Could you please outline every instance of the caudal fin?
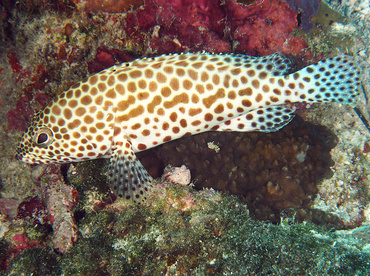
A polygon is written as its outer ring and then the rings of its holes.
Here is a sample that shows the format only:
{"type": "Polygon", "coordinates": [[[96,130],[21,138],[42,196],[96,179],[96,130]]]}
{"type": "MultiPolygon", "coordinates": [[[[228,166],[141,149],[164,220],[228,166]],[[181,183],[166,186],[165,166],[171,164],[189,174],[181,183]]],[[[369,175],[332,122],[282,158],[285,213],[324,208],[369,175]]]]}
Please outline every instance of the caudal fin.
{"type": "Polygon", "coordinates": [[[358,103],[361,86],[361,69],[352,56],[343,55],[332,58],[329,58],[318,63],[304,68],[301,70],[288,76],[288,80],[292,78],[298,82],[298,86],[303,88],[299,93],[300,99],[309,102],[336,102],[350,105],[351,107],[355,107],[358,103]]]}

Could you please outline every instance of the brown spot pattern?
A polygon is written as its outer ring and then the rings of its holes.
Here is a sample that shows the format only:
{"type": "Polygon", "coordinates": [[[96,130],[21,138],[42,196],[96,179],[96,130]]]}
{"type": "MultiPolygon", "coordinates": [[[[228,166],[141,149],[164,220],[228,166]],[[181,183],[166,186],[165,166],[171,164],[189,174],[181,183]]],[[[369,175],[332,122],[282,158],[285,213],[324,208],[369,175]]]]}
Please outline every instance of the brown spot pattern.
{"type": "Polygon", "coordinates": [[[88,124],[92,124],[94,121],[94,120],[90,115],[86,115],[83,120],[84,122],[84,123],[88,124]]]}
{"type": "Polygon", "coordinates": [[[260,93],[258,93],[256,97],[256,102],[261,102],[263,98],[262,94],[260,93]]]}
{"type": "Polygon", "coordinates": [[[253,90],[249,87],[247,87],[247,88],[239,90],[238,94],[241,96],[247,95],[248,96],[252,95],[253,94],[253,90]]]}
{"type": "Polygon", "coordinates": [[[61,113],[61,108],[60,110],[59,106],[55,105],[51,108],[51,112],[55,115],[60,115],[61,113]]]}
{"type": "Polygon", "coordinates": [[[235,99],[236,98],[236,94],[235,91],[230,91],[228,94],[228,98],[231,99],[235,99]]]}
{"type": "Polygon", "coordinates": [[[194,70],[190,69],[189,68],[188,73],[189,77],[196,81],[198,78],[198,72],[194,70]]]}
{"type": "Polygon", "coordinates": [[[254,80],[251,82],[253,87],[257,89],[260,87],[260,82],[259,81],[255,79],[256,80],[254,80]]]}
{"type": "Polygon", "coordinates": [[[143,106],[141,105],[140,105],[135,108],[131,109],[128,113],[117,117],[117,120],[119,123],[123,121],[127,121],[131,118],[133,118],[139,116],[144,113],[145,110],[143,106]]]}
{"type": "Polygon", "coordinates": [[[205,119],[205,121],[212,121],[213,117],[214,116],[210,113],[206,113],[204,117],[205,119]]]}
{"type": "Polygon", "coordinates": [[[187,121],[185,119],[181,119],[180,122],[181,127],[185,128],[186,126],[187,128],[187,121]]]}
{"type": "Polygon", "coordinates": [[[177,113],[176,112],[172,112],[170,115],[170,117],[169,117],[172,122],[176,122],[177,118],[177,113]]]}
{"type": "Polygon", "coordinates": [[[90,77],[89,80],[89,84],[91,85],[95,85],[97,83],[98,79],[97,75],[94,75],[90,77]]]}
{"type": "Polygon", "coordinates": [[[123,85],[121,84],[117,84],[115,87],[115,89],[117,92],[118,93],[121,95],[124,95],[125,93],[125,89],[123,85]]]}
{"type": "Polygon", "coordinates": [[[200,108],[190,108],[188,113],[189,113],[190,116],[194,116],[201,113],[202,111],[202,109],[200,108]]]}
{"type": "Polygon", "coordinates": [[[172,78],[170,82],[170,84],[171,88],[175,90],[175,91],[179,90],[179,82],[177,78],[172,78]]]}
{"type": "Polygon", "coordinates": [[[189,101],[189,97],[186,93],[182,93],[178,95],[177,95],[170,101],[165,101],[163,104],[163,106],[167,109],[168,109],[180,103],[188,103],[189,101]]]}
{"type": "Polygon", "coordinates": [[[130,77],[133,78],[137,78],[141,77],[142,73],[141,70],[133,70],[135,71],[131,71],[129,74],[130,77]]]}
{"type": "Polygon", "coordinates": [[[161,83],[165,83],[167,81],[167,77],[163,74],[164,73],[158,72],[156,76],[158,82],[161,83]]]}
{"type": "Polygon", "coordinates": [[[135,82],[129,82],[127,86],[127,90],[133,93],[136,92],[137,89],[136,84],[135,82]]]}
{"type": "Polygon", "coordinates": [[[114,89],[109,89],[106,93],[106,97],[113,99],[117,98],[116,97],[116,93],[114,89]]]}
{"type": "Polygon", "coordinates": [[[215,94],[203,99],[203,104],[208,108],[210,108],[213,103],[216,102],[217,99],[224,98],[225,96],[225,90],[222,88],[220,88],[215,94]]]}
{"type": "Polygon", "coordinates": [[[106,90],[107,88],[105,84],[103,83],[98,83],[97,88],[98,86],[99,91],[102,92],[106,90]]]}
{"type": "Polygon", "coordinates": [[[118,111],[122,111],[126,110],[129,106],[130,105],[134,104],[136,100],[134,96],[133,95],[129,95],[128,99],[126,100],[125,100],[118,102],[117,107],[118,107],[118,111]]]}
{"type": "Polygon", "coordinates": [[[155,106],[159,105],[161,103],[162,99],[162,97],[157,95],[157,96],[154,97],[152,101],[153,102],[151,102],[147,105],[147,109],[149,113],[154,113],[154,110],[155,106]]]}
{"type": "Polygon", "coordinates": [[[199,102],[199,98],[198,95],[194,94],[192,94],[191,101],[194,103],[198,103],[199,102]]]}
{"type": "Polygon", "coordinates": [[[222,113],[224,110],[224,105],[223,104],[219,104],[214,110],[215,113],[218,114],[222,113]]]}

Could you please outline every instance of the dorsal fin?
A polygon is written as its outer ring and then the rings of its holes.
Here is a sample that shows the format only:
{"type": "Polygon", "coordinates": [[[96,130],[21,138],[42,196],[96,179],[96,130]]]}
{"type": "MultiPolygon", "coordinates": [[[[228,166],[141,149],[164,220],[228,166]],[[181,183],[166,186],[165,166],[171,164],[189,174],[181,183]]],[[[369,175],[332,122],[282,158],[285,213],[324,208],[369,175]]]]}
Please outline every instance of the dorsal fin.
{"type": "Polygon", "coordinates": [[[279,53],[275,53],[273,54],[268,56],[255,58],[255,60],[253,60],[254,63],[262,65],[265,69],[275,76],[279,76],[286,75],[288,74],[291,67],[291,60],[284,56],[279,53]],[[272,66],[271,70],[267,70],[271,68],[272,66]]]}

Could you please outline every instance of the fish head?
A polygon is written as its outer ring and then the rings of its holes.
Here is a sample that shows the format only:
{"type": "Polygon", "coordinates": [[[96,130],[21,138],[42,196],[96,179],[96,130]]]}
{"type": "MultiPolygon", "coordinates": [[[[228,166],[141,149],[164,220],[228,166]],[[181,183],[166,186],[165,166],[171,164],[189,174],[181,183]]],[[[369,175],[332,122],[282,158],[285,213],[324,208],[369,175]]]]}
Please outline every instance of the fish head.
{"type": "Polygon", "coordinates": [[[64,163],[85,161],[102,157],[110,150],[113,133],[113,128],[98,122],[97,119],[89,125],[85,123],[89,119],[93,118],[97,113],[96,109],[90,109],[86,108],[86,115],[78,116],[80,114],[74,110],[58,105],[61,101],[58,99],[50,103],[45,109],[34,116],[30,125],[23,135],[16,152],[16,158],[21,161],[32,164],[64,163]],[[104,128],[99,129],[100,125],[104,125],[104,128]]]}

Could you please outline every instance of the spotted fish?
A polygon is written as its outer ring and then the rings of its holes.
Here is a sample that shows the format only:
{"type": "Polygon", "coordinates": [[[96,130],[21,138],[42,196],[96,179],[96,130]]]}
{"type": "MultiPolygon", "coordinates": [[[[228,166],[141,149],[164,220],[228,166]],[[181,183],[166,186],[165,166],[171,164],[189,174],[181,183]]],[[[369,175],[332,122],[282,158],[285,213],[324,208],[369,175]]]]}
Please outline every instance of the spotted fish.
{"type": "Polygon", "coordinates": [[[75,162],[99,158],[110,158],[108,177],[111,189],[118,196],[140,202],[145,200],[152,178],[135,156],[136,153],[182,137],[208,131],[256,131],[269,132],[278,130],[292,120],[295,112],[285,104],[299,102],[334,102],[347,104],[354,108],[358,101],[361,77],[359,66],[351,57],[344,55],[325,60],[289,75],[290,61],[279,54],[262,57],[254,57],[233,54],[183,53],[140,59],[110,68],[91,76],[76,84],[53,100],[46,108],[35,115],[29,128],[24,134],[17,151],[17,159],[34,164],[75,162]]]}

